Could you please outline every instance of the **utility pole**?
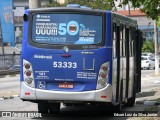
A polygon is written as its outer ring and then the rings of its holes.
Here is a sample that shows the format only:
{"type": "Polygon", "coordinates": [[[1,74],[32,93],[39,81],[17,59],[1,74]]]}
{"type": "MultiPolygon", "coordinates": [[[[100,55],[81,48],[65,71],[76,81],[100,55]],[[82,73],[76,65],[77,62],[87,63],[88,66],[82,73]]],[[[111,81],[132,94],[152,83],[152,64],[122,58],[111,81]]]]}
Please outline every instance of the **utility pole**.
{"type": "Polygon", "coordinates": [[[158,21],[154,20],[154,36],[155,42],[154,40],[155,44],[155,75],[158,75],[159,73],[159,59],[158,54],[159,50],[158,41],[158,35],[157,22],[158,21]]]}
{"type": "Polygon", "coordinates": [[[3,39],[2,35],[1,34],[1,39],[2,51],[2,53],[3,57],[5,53],[4,54],[4,50],[3,39]]]}
{"type": "Polygon", "coordinates": [[[40,8],[41,6],[41,0],[29,0],[29,8],[31,9],[36,8],[40,8]]]}
{"type": "Polygon", "coordinates": [[[130,5],[128,0],[128,14],[129,18],[131,14],[130,11],[130,5]]]}
{"type": "Polygon", "coordinates": [[[2,33],[2,28],[1,23],[2,25],[1,21],[0,19],[0,36],[1,40],[2,52],[3,57],[5,53],[4,52],[3,38],[2,33]]]}

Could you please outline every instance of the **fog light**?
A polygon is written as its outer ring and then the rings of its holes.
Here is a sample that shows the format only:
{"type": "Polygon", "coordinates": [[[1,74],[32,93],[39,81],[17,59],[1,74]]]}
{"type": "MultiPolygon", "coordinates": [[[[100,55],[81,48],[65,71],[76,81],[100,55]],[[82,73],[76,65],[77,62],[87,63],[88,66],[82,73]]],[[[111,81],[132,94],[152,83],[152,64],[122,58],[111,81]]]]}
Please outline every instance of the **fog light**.
{"type": "Polygon", "coordinates": [[[31,84],[33,80],[32,78],[26,78],[25,80],[27,84],[31,84]]]}
{"type": "Polygon", "coordinates": [[[100,85],[104,86],[106,84],[106,80],[104,79],[100,79],[99,82],[100,85]]]}

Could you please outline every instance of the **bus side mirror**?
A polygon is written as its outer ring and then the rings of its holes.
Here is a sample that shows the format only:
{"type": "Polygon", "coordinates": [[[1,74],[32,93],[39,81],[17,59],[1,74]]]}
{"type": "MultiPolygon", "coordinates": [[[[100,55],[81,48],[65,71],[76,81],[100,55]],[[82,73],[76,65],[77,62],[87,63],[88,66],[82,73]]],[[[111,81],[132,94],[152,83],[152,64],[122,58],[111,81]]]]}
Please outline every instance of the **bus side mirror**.
{"type": "Polygon", "coordinates": [[[26,14],[23,15],[23,20],[26,21],[28,21],[28,15],[26,14]]]}

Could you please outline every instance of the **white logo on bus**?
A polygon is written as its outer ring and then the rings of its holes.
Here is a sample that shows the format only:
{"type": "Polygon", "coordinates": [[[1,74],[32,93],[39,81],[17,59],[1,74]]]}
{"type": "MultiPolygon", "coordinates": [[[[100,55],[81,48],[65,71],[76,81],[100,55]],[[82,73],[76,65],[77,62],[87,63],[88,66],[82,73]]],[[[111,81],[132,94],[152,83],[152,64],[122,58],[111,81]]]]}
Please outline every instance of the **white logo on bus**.
{"type": "Polygon", "coordinates": [[[52,55],[48,56],[40,55],[34,55],[34,58],[41,59],[52,59],[52,55]]]}

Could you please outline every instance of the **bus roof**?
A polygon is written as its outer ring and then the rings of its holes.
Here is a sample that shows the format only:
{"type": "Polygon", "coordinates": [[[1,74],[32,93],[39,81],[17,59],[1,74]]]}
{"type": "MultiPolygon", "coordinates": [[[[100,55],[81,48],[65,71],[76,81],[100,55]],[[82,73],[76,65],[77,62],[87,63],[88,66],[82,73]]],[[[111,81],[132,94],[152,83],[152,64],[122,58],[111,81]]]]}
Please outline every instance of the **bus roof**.
{"type": "Polygon", "coordinates": [[[95,9],[87,9],[84,7],[80,8],[70,7],[50,7],[46,8],[40,8],[30,9],[26,9],[30,11],[36,11],[34,12],[39,11],[44,11],[45,12],[54,10],[54,11],[58,10],[59,11],[64,11],[65,9],[65,12],[72,11],[70,10],[76,11],[80,11],[84,12],[82,11],[88,12],[86,11],[91,12],[106,12],[106,10],[101,10],[97,9],[99,10],[95,9]]]}
{"type": "Polygon", "coordinates": [[[112,13],[112,19],[113,17],[116,21],[116,19],[120,21],[130,22],[128,23],[133,24],[137,25],[137,21],[133,19],[123,15],[113,12],[112,13]]]}
{"type": "Polygon", "coordinates": [[[51,11],[57,12],[55,11],[62,12],[69,12],[71,11],[76,12],[80,12],[84,13],[83,12],[95,13],[99,12],[97,13],[104,13],[108,12],[112,13],[112,18],[114,17],[116,19],[121,19],[123,21],[127,21],[132,23],[133,24],[137,24],[137,21],[128,17],[114,12],[107,10],[93,9],[88,9],[81,7],[83,8],[68,7],[49,7],[47,8],[40,8],[32,9],[28,9],[26,10],[32,12],[30,13],[35,12],[53,12],[51,11]]]}

